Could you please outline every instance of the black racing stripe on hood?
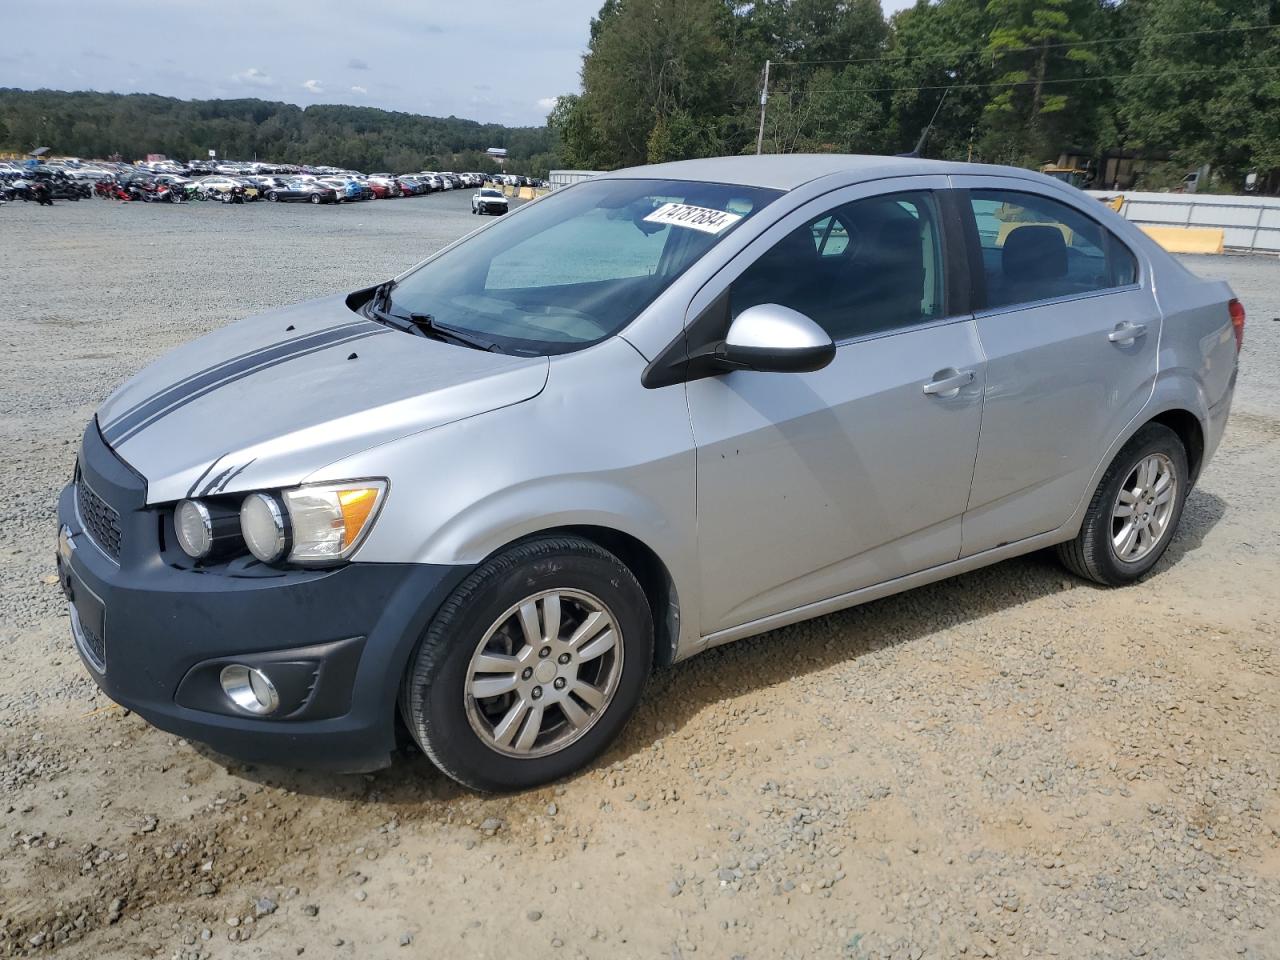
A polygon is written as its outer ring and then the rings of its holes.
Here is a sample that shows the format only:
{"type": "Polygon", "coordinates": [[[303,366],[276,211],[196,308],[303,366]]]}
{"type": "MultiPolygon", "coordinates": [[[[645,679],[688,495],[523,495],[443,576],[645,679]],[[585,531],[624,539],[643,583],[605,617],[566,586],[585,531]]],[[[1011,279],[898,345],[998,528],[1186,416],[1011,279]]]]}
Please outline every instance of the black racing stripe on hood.
{"type": "Polygon", "coordinates": [[[187,498],[194,497],[199,486],[214,469],[220,461],[224,459],[228,454],[224,453],[210,463],[191,485],[187,493],[187,498]]]}
{"type": "Polygon", "coordinates": [[[257,458],[253,458],[241,465],[232,467],[225,471],[208,484],[201,495],[208,496],[219,493],[226,489],[230,482],[255,462],[257,458]]]}
{"type": "Polygon", "coordinates": [[[111,446],[119,445],[143,427],[164,415],[226,384],[234,382],[254,373],[327,348],[390,331],[366,321],[356,326],[345,326],[307,337],[285,342],[247,356],[232,363],[220,365],[163,391],[135,408],[132,412],[117,418],[103,427],[104,437],[111,446]]]}
{"type": "Polygon", "coordinates": [[[129,440],[141,430],[170,413],[216,390],[254,374],[329,348],[390,332],[388,328],[376,328],[357,332],[344,331],[345,336],[324,341],[299,349],[299,345],[293,344],[288,352],[260,354],[251,364],[247,362],[224,370],[216,377],[201,378],[199,386],[193,381],[191,388],[183,393],[166,397],[164,401],[148,404],[129,417],[115,420],[104,432],[109,445],[115,447],[129,440]]]}
{"type": "Polygon", "coordinates": [[[143,409],[166,401],[198,387],[199,383],[207,382],[209,378],[228,374],[239,368],[249,365],[268,354],[275,354],[281,351],[300,350],[311,344],[344,336],[357,329],[367,327],[372,321],[356,320],[322,330],[270,344],[225,360],[196,372],[139,401],[103,427],[104,431],[116,431],[125,420],[140,413],[143,409]]]}

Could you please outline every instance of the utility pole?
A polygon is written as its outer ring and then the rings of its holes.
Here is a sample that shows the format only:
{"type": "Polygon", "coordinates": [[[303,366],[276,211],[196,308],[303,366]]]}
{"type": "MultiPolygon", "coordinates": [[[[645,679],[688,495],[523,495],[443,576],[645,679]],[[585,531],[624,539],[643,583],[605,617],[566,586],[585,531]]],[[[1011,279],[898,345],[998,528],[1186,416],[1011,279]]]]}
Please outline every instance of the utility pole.
{"type": "Polygon", "coordinates": [[[756,154],[760,155],[762,151],[763,138],[765,129],[766,109],[768,97],[768,86],[770,67],[770,61],[766,60],[764,65],[762,86],[760,98],[760,118],[756,154]]]}

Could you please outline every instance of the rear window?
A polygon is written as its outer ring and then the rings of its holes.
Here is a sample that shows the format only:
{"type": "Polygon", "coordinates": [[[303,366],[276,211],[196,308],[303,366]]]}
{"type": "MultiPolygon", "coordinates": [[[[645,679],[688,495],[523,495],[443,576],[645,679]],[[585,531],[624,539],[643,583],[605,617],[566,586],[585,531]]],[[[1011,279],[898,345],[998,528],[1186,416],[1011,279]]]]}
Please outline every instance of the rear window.
{"type": "Polygon", "coordinates": [[[1134,284],[1138,274],[1136,259],[1125,245],[1097,222],[1068,205],[1038,194],[999,190],[971,190],[969,196],[981,248],[986,286],[986,307],[994,308],[1094,293],[1134,284]]]}

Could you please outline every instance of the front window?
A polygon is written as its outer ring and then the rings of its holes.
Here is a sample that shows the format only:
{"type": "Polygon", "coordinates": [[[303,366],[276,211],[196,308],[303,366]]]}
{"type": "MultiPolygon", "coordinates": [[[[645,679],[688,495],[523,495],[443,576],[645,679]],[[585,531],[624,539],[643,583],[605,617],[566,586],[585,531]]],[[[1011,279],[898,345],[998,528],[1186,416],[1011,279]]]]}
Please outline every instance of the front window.
{"type": "Polygon", "coordinates": [[[545,355],[575,351],[619,332],[696,260],[741,223],[778,196],[779,191],[712,183],[652,180],[594,180],[550,196],[509,220],[505,219],[415,270],[396,285],[382,308],[401,317],[423,314],[442,327],[461,331],[495,344],[503,353],[545,355]]]}
{"type": "Polygon", "coordinates": [[[939,319],[944,315],[940,217],[933,194],[913,191],[860,199],[826,212],[793,231],[753,263],[731,286],[731,316],[762,303],[777,303],[794,309],[813,319],[836,341],[879,335],[939,319]]]}

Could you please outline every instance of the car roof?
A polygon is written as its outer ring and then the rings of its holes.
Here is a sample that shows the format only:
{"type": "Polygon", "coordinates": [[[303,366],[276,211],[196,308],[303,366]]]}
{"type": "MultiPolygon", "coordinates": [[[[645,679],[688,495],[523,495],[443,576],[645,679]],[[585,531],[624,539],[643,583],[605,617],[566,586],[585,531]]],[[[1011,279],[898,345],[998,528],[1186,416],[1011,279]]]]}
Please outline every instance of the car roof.
{"type": "Polygon", "coordinates": [[[602,174],[604,178],[635,178],[681,180],[724,183],[788,191],[817,179],[843,173],[852,182],[896,176],[939,174],[1004,174],[1026,177],[1025,169],[980,164],[952,162],[917,158],[873,155],[817,154],[765,154],[710,158],[664,163],[628,168],[602,174]]]}

